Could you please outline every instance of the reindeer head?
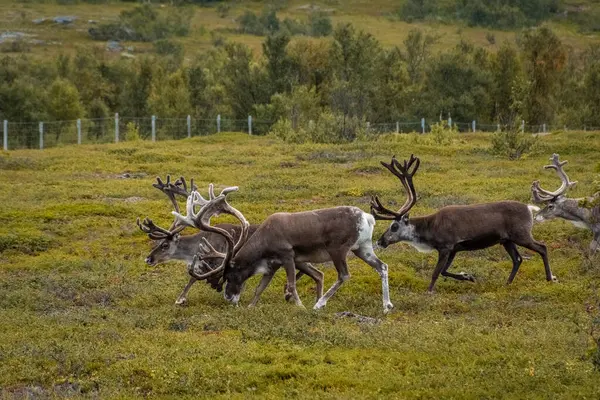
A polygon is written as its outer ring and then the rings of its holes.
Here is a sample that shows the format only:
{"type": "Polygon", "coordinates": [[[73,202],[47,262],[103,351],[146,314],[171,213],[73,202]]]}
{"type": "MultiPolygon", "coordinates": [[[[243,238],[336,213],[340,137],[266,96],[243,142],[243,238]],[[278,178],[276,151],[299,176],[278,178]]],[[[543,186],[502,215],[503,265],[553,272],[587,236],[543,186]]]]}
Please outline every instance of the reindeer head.
{"type": "Polygon", "coordinates": [[[371,212],[375,219],[382,220],[393,220],[390,226],[377,242],[377,245],[385,248],[391,244],[403,241],[410,241],[414,236],[414,227],[410,222],[408,212],[416,202],[416,193],[412,179],[419,167],[420,163],[420,159],[411,154],[410,161],[405,161],[401,164],[394,156],[389,164],[382,162],[380,163],[400,180],[407,193],[407,198],[404,204],[397,213],[384,207],[379,200],[377,196],[373,196],[371,200],[371,212]]]}
{"type": "MultiPolygon", "coordinates": [[[[172,259],[178,248],[180,233],[185,227],[184,225],[178,225],[176,218],[170,228],[166,229],[157,226],[152,220],[147,218],[141,223],[138,217],[137,225],[143,232],[148,234],[149,238],[159,242],[153,248],[145,260],[148,265],[153,266],[166,262],[172,259]]],[[[168,174],[166,183],[162,181],[160,177],[157,177],[157,183],[152,185],[167,195],[173,206],[176,212],[180,210],[175,196],[179,195],[187,198],[189,195],[185,178],[181,177],[172,184],[168,174]]],[[[192,190],[196,189],[192,178],[191,185],[192,190]]]]}
{"type": "Polygon", "coordinates": [[[554,218],[561,218],[570,219],[568,212],[568,207],[563,207],[568,200],[565,196],[566,192],[577,183],[570,181],[563,168],[567,161],[560,162],[558,154],[555,154],[550,158],[553,164],[544,166],[545,169],[554,169],[558,175],[562,182],[561,186],[553,192],[541,188],[539,181],[533,181],[531,188],[533,202],[544,205],[543,209],[536,214],[535,220],[539,222],[554,218]]]}
{"type": "Polygon", "coordinates": [[[188,198],[186,208],[187,213],[186,217],[175,211],[173,213],[179,221],[185,225],[195,227],[201,230],[214,232],[223,236],[227,243],[227,252],[223,253],[216,251],[208,241],[204,239],[189,271],[192,276],[199,280],[210,279],[220,275],[226,283],[224,294],[226,300],[236,304],[239,300],[245,279],[239,274],[232,260],[247,240],[249,224],[243,215],[236,209],[227,203],[226,197],[230,192],[237,191],[238,187],[231,187],[223,189],[219,196],[214,196],[212,183],[209,187],[209,200],[204,199],[195,189],[188,198]],[[234,243],[234,239],[230,232],[219,227],[210,225],[210,218],[223,213],[232,215],[240,221],[242,228],[238,241],[234,243]],[[207,265],[203,260],[221,258],[222,262],[219,266],[204,273],[197,273],[197,265],[207,265]],[[199,211],[195,212],[197,206],[201,207],[199,211]]]}
{"type": "Polygon", "coordinates": [[[168,230],[155,225],[153,221],[147,218],[141,223],[138,217],[137,222],[138,227],[152,239],[159,242],[153,248],[145,260],[146,264],[153,266],[169,261],[173,256],[177,250],[179,242],[179,232],[185,228],[185,226],[177,227],[171,230],[168,230]]]}

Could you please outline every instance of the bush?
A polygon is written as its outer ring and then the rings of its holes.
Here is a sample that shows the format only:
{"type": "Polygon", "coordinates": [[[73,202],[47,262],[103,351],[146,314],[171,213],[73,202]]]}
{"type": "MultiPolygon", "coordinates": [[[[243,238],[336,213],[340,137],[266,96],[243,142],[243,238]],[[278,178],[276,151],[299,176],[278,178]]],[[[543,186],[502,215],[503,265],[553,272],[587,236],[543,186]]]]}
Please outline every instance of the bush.
{"type": "Polygon", "coordinates": [[[497,132],[492,136],[492,146],[491,150],[493,154],[507,157],[512,160],[520,159],[522,155],[531,152],[536,144],[536,138],[530,134],[522,132],[516,128],[509,128],[509,130],[497,132]]]}
{"type": "Polygon", "coordinates": [[[447,121],[444,120],[431,126],[431,131],[430,135],[434,143],[438,145],[447,145],[452,144],[454,140],[458,133],[456,125],[449,127],[447,121]]]}
{"type": "Polygon", "coordinates": [[[133,122],[128,122],[126,126],[126,130],[125,134],[127,142],[128,141],[137,141],[141,140],[140,132],[139,131],[139,127],[133,122]]]}
{"type": "Polygon", "coordinates": [[[182,44],[166,39],[162,39],[155,42],[153,46],[156,53],[162,55],[171,55],[177,57],[182,57],[183,55],[184,49],[182,44]]]}
{"type": "Polygon", "coordinates": [[[309,17],[310,34],[315,37],[328,36],[331,34],[333,29],[331,20],[328,15],[321,12],[312,12],[309,17]]]}
{"type": "Polygon", "coordinates": [[[190,22],[193,15],[192,9],[188,8],[180,8],[170,7],[165,11],[160,11],[149,5],[143,5],[132,10],[120,12],[119,22],[99,25],[98,27],[89,29],[90,36],[95,40],[120,40],[143,41],[153,41],[168,38],[174,36],[185,36],[189,34],[190,26],[190,22]]]}

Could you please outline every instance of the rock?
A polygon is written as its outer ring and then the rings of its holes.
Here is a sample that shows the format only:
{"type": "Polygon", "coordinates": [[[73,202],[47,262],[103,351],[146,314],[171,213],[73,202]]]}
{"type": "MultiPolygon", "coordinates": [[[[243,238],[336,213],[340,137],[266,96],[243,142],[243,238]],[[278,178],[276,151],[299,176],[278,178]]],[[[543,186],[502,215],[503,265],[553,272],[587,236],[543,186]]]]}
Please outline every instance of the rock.
{"type": "Polygon", "coordinates": [[[41,24],[45,22],[46,22],[47,19],[45,18],[37,18],[39,19],[34,19],[32,22],[35,24],[41,24]]]}
{"type": "Polygon", "coordinates": [[[53,18],[53,21],[58,24],[67,25],[72,23],[78,18],[75,16],[57,16],[53,18]]]}
{"type": "Polygon", "coordinates": [[[123,48],[122,47],[118,41],[108,41],[106,47],[108,51],[116,52],[120,52],[123,48]]]}

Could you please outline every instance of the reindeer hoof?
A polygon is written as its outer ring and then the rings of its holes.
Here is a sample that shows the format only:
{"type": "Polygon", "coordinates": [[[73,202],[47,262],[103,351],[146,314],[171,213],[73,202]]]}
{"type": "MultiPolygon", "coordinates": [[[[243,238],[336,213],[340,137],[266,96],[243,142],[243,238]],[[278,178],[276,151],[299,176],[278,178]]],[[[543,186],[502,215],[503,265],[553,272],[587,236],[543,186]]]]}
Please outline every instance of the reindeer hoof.
{"type": "Polygon", "coordinates": [[[460,274],[463,278],[463,279],[471,282],[475,282],[475,280],[474,276],[465,272],[461,272],[460,274]]]}
{"type": "Polygon", "coordinates": [[[551,281],[557,283],[559,282],[558,278],[556,276],[552,275],[551,281]]]}
{"type": "Polygon", "coordinates": [[[392,303],[390,302],[384,305],[384,311],[383,309],[384,314],[390,312],[394,307],[392,303]]]}
{"type": "Polygon", "coordinates": [[[285,301],[288,302],[291,300],[293,296],[292,293],[286,292],[284,295],[285,301]]]}
{"type": "Polygon", "coordinates": [[[185,298],[180,298],[176,300],[175,305],[178,305],[183,306],[187,305],[187,299],[185,298]]]}

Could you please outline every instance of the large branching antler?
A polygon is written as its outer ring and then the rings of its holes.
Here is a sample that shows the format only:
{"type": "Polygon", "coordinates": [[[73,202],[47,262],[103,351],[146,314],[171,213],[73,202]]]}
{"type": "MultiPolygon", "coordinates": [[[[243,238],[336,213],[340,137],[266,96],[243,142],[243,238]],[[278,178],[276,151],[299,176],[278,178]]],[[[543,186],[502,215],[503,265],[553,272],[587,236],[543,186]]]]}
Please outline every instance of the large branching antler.
{"type": "MultiPolygon", "coordinates": [[[[176,199],[176,194],[187,198],[190,194],[187,189],[187,183],[184,177],[181,177],[172,184],[170,175],[167,175],[166,182],[165,182],[159,177],[157,177],[157,183],[151,185],[164,193],[170,200],[176,212],[180,211],[179,205],[176,199]]],[[[137,224],[143,232],[147,233],[152,240],[159,240],[169,238],[171,238],[185,228],[185,225],[178,225],[178,221],[176,217],[171,225],[167,230],[158,226],[151,220],[147,218],[141,223],[138,217],[137,224]]],[[[191,183],[192,190],[197,189],[192,178],[191,183]]]]}
{"type": "Polygon", "coordinates": [[[186,202],[186,209],[187,215],[185,216],[175,211],[172,212],[181,224],[194,227],[200,230],[208,231],[217,233],[221,235],[226,239],[227,245],[227,251],[225,254],[218,252],[206,241],[200,249],[203,254],[198,256],[196,261],[198,262],[208,258],[223,258],[223,262],[216,268],[204,274],[197,274],[194,267],[190,269],[190,274],[197,279],[202,280],[221,272],[245,243],[248,235],[248,230],[249,224],[242,213],[227,203],[226,196],[230,193],[238,190],[238,187],[230,187],[223,189],[218,196],[214,196],[213,185],[209,184],[209,200],[204,199],[196,190],[192,191],[186,202]],[[232,215],[240,221],[242,229],[238,241],[234,243],[234,237],[226,230],[209,224],[212,216],[216,216],[223,213],[232,215]],[[201,207],[197,213],[194,211],[197,206],[201,207]]]}
{"type": "Polygon", "coordinates": [[[576,185],[577,181],[570,181],[567,175],[564,171],[563,167],[568,161],[559,161],[559,155],[555,153],[550,159],[553,164],[544,166],[545,169],[554,169],[561,180],[561,186],[556,190],[552,192],[542,188],[537,180],[533,182],[531,188],[533,201],[537,203],[544,203],[555,199],[560,196],[564,195],[569,189],[576,185]]]}
{"type": "Polygon", "coordinates": [[[401,218],[404,215],[413,207],[416,202],[416,192],[412,179],[420,165],[420,159],[411,154],[409,161],[404,160],[402,164],[393,156],[390,164],[381,161],[381,164],[399,179],[407,193],[407,198],[403,206],[396,212],[384,207],[377,196],[372,196],[370,206],[372,215],[377,219],[382,220],[393,220],[401,218]]]}

